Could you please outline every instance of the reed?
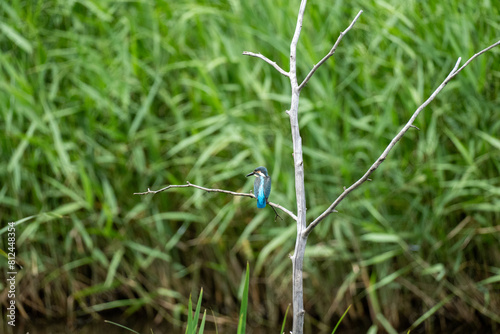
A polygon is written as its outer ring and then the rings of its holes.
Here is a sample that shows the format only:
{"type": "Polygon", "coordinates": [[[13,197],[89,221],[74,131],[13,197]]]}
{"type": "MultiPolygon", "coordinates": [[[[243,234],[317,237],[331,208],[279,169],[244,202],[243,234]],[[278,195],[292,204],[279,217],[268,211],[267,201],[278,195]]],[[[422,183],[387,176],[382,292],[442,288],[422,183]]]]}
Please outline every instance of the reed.
{"type": "MultiPolygon", "coordinates": [[[[203,288],[204,307],[212,309],[219,322],[237,324],[240,287],[247,260],[253,269],[249,279],[247,326],[280,328],[290,300],[291,264],[288,258],[294,247],[295,224],[287,218],[275,222],[272,210],[256,211],[252,200],[186,188],[149,197],[133,196],[134,192],[185,182],[249,193],[252,181],[243,177],[256,166],[267,165],[273,179],[272,201],[293,209],[294,193],[292,148],[286,111],[290,92],[286,79],[265,63],[240,55],[245,49],[263,53],[287,70],[289,44],[296,18],[296,4],[285,1],[182,1],[147,2],[21,1],[4,2],[0,10],[0,180],[0,222],[17,221],[17,255],[26,268],[18,274],[19,301],[32,316],[73,318],[112,309],[161,315],[167,321],[183,327],[187,297],[203,288]]],[[[498,248],[500,217],[500,121],[498,114],[500,83],[500,50],[493,50],[466,68],[415,122],[420,129],[407,134],[373,176],[372,181],[350,197],[310,235],[304,266],[305,282],[306,331],[319,330],[330,332],[350,304],[342,326],[379,325],[389,332],[423,325],[429,332],[440,331],[440,324],[471,323],[497,328],[499,303],[500,257],[498,248]]],[[[494,1],[380,2],[362,0],[351,2],[310,2],[298,49],[298,74],[301,78],[330,48],[347,21],[361,9],[365,12],[332,58],[311,79],[301,96],[300,114],[304,156],[308,218],[317,216],[348,186],[363,174],[415,109],[445,76],[459,56],[465,59],[498,39],[500,8],[494,1]]],[[[0,248],[7,249],[3,227],[0,248]]]]}

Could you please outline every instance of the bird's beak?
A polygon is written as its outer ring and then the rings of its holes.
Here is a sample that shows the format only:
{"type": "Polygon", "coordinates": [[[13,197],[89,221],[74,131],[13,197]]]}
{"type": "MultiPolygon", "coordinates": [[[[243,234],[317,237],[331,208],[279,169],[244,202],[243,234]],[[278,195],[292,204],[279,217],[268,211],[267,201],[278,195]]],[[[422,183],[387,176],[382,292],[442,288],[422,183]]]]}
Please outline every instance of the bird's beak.
{"type": "Polygon", "coordinates": [[[248,177],[256,174],[255,173],[255,172],[252,172],[247,175],[245,176],[248,177]]]}

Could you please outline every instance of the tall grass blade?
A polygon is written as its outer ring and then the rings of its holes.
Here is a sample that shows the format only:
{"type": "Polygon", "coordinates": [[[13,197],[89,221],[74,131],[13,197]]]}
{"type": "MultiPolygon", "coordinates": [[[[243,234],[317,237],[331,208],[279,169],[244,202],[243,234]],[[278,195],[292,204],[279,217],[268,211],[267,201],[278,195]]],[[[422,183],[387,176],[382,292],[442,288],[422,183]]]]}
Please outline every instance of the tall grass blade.
{"type": "Polygon", "coordinates": [[[420,325],[423,322],[428,319],[436,312],[442,307],[448,303],[454,296],[450,294],[445,298],[435,305],[421,316],[411,325],[410,330],[414,329],[420,325]]]}
{"type": "Polygon", "coordinates": [[[105,323],[109,323],[122,328],[127,330],[136,334],[140,334],[140,333],[123,325],[116,323],[112,321],[106,320],[104,320],[105,323]]]}
{"type": "Polygon", "coordinates": [[[332,334],[334,334],[336,331],[338,327],[342,321],[344,317],[345,317],[349,310],[352,305],[349,305],[348,307],[339,320],[336,325],[332,332],[332,334]]]}
{"type": "Polygon", "coordinates": [[[202,287],[199,295],[193,320],[194,324],[193,330],[192,333],[195,334],[196,334],[196,330],[198,325],[198,321],[200,313],[202,300],[203,293],[203,289],[202,287]]]}
{"type": "Polygon", "coordinates": [[[244,334],[246,330],[246,320],[248,304],[249,279],[250,270],[249,269],[249,264],[247,261],[247,264],[245,280],[242,299],[241,303],[239,320],[237,333],[240,334],[244,334]]]}
{"type": "Polygon", "coordinates": [[[282,324],[282,325],[281,329],[280,334],[283,334],[285,330],[286,321],[288,312],[289,312],[290,306],[292,304],[288,304],[285,314],[282,324]]]}
{"type": "Polygon", "coordinates": [[[198,334],[202,334],[204,332],[204,328],[206,319],[206,311],[205,309],[202,319],[198,333],[198,334]]]}
{"type": "MultiPolygon", "coordinates": [[[[203,288],[202,288],[199,295],[197,304],[193,316],[192,304],[192,300],[190,295],[188,306],[188,318],[186,330],[186,334],[197,334],[199,315],[200,315],[201,305],[203,293],[203,288]]],[[[202,321],[202,325],[204,328],[206,314],[205,310],[202,321]]],[[[203,332],[202,328],[200,326],[200,331],[203,332]]]]}

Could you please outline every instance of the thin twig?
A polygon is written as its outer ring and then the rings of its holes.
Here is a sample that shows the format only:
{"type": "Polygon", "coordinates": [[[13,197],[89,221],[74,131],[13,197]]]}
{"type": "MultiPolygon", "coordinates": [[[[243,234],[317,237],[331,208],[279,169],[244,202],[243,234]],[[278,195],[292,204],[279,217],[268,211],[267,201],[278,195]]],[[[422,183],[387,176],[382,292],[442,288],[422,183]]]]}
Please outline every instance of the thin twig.
{"type": "Polygon", "coordinates": [[[255,53],[247,51],[245,51],[244,50],[243,55],[246,55],[259,58],[263,60],[272,66],[283,75],[287,77],[289,77],[289,73],[282,69],[277,63],[272,61],[263,55],[259,53],[255,53]]]}
{"type": "Polygon", "coordinates": [[[454,67],[447,77],[424,103],[419,106],[405,126],[402,129],[392,140],[381,155],[369,169],[361,178],[348,188],[344,190],[340,196],[319,216],[311,223],[303,233],[306,238],[312,230],[325,218],[331,213],[332,213],[338,204],[351,192],[365,182],[368,178],[380,165],[386,158],[391,150],[409,129],[416,118],[420,113],[437,95],[445,87],[447,83],[468,65],[473,59],[496,46],[500,45],[500,40],[490,46],[472,56],[462,67],[458,68],[461,58],[459,58],[454,67]]]}
{"type": "MultiPolygon", "coordinates": [[[[282,221],[284,219],[277,213],[276,209],[272,206],[271,207],[273,210],[275,214],[275,221],[276,223],[276,219],[279,217],[282,221]]],[[[266,203],[269,204],[269,202],[266,203]]]]}
{"type": "MultiPolygon", "coordinates": [[[[170,185],[160,189],[156,190],[152,190],[148,188],[145,192],[134,193],[134,195],[139,195],[156,194],[167,190],[173,188],[184,188],[191,187],[206,191],[207,192],[216,192],[228,194],[235,196],[239,196],[246,197],[256,198],[254,194],[250,193],[244,193],[236,192],[220,189],[215,189],[199,186],[186,181],[186,185],[170,185]]],[[[269,205],[274,208],[277,208],[288,214],[290,217],[296,221],[297,219],[296,215],[289,210],[278,204],[272,203],[273,202],[268,202],[269,205]]],[[[275,212],[277,215],[276,211],[275,212]]]]}
{"type": "Polygon", "coordinates": [[[461,71],[473,60],[480,55],[499,45],[500,45],[500,40],[486,48],[479,52],[475,54],[460,67],[450,78],[450,79],[452,78],[461,71]]]}
{"type": "Polygon", "coordinates": [[[351,29],[358,19],[363,12],[364,11],[360,10],[349,26],[343,31],[340,34],[337,40],[328,54],[315,65],[303,81],[298,88],[300,92],[303,88],[315,72],[324,62],[334,54],[340,42],[346,33],[351,29]]]}

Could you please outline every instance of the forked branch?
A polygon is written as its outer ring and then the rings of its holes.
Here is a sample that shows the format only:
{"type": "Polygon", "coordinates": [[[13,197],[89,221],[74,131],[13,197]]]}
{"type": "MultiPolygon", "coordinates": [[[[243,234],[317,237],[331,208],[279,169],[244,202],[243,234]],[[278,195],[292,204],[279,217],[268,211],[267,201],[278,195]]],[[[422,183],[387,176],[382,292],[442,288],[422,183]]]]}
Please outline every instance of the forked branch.
{"type": "Polygon", "coordinates": [[[349,26],[343,31],[340,34],[337,40],[328,54],[315,65],[311,70],[303,81],[298,88],[300,92],[318,68],[332,56],[335,52],[340,42],[346,33],[351,29],[358,19],[363,12],[364,11],[360,10],[349,26]]]}
{"type": "Polygon", "coordinates": [[[325,218],[331,213],[332,213],[341,201],[351,192],[357,188],[366,181],[367,181],[369,177],[380,165],[386,158],[391,150],[409,129],[410,127],[414,127],[413,123],[422,110],[429,104],[446,85],[446,84],[469,64],[474,59],[483,53],[499,45],[500,45],[500,40],[481,51],[473,55],[463,66],[459,68],[461,58],[459,58],[454,67],[447,77],[424,103],[419,106],[405,126],[402,129],[392,140],[380,156],[375,162],[361,178],[348,188],[344,190],[340,196],[319,216],[311,223],[309,225],[303,233],[305,237],[325,218]]]}
{"type": "MultiPolygon", "coordinates": [[[[139,195],[156,194],[167,190],[173,188],[186,188],[191,187],[206,191],[207,192],[215,192],[229,194],[235,196],[247,197],[256,198],[254,194],[250,193],[244,193],[236,192],[220,189],[215,189],[199,186],[186,181],[186,185],[170,185],[160,189],[156,190],[152,190],[148,188],[147,191],[143,192],[134,193],[134,195],[139,195]]],[[[290,217],[296,221],[297,219],[296,215],[289,210],[278,204],[270,202],[266,203],[274,208],[277,208],[288,214],[290,217]]],[[[276,211],[275,212],[277,216],[279,216],[276,211]]]]}

